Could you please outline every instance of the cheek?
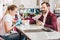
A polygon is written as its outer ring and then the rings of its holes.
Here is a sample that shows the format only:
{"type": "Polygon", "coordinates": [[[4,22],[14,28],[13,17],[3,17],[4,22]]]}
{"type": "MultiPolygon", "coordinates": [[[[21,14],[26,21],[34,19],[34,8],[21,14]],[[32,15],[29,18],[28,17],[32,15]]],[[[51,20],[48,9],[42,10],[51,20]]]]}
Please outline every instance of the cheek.
{"type": "Polygon", "coordinates": [[[43,7],[42,10],[45,10],[43,7]]]}
{"type": "Polygon", "coordinates": [[[14,16],[16,14],[14,11],[14,16]]]}
{"type": "Polygon", "coordinates": [[[47,6],[45,9],[46,10],[48,10],[47,6]]]}
{"type": "Polygon", "coordinates": [[[14,15],[17,13],[13,12],[14,15]]]}

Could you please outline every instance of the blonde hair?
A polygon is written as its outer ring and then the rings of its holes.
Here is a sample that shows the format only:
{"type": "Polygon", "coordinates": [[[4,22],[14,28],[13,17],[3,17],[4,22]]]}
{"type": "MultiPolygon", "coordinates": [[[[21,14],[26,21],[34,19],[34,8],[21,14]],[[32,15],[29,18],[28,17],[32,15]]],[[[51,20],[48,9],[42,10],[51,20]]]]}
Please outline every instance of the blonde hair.
{"type": "Polygon", "coordinates": [[[7,13],[9,13],[10,10],[12,10],[12,11],[16,8],[18,7],[15,5],[11,5],[7,7],[7,9],[4,14],[1,20],[2,21],[4,17],[7,13]]]}
{"type": "Polygon", "coordinates": [[[8,13],[11,9],[12,11],[16,8],[18,7],[15,5],[10,5],[12,6],[8,6],[6,11],[5,14],[8,13]]]}

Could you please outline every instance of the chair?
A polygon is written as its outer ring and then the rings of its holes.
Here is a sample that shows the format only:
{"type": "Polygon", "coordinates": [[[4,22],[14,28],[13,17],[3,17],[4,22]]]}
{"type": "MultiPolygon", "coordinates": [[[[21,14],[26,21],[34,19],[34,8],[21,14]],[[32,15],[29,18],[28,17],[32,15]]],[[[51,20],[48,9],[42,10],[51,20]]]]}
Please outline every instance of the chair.
{"type": "Polygon", "coordinates": [[[4,37],[0,35],[0,40],[5,40],[2,38],[4,37]]]}
{"type": "Polygon", "coordinates": [[[57,21],[58,32],[60,32],[60,16],[59,18],[58,16],[57,21]]]}
{"type": "Polygon", "coordinates": [[[4,39],[0,37],[0,40],[4,40],[4,39]]]}

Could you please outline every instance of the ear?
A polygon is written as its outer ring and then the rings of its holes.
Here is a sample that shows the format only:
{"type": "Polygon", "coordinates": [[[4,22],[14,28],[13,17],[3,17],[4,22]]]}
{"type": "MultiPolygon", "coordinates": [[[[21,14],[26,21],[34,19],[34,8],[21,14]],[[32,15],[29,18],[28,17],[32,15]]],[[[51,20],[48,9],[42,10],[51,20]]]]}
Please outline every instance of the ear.
{"type": "Polygon", "coordinates": [[[13,10],[10,10],[11,13],[13,10]]]}
{"type": "Polygon", "coordinates": [[[11,12],[11,10],[8,11],[11,12]]]}
{"type": "Polygon", "coordinates": [[[48,10],[50,10],[50,6],[49,5],[48,10]]]}

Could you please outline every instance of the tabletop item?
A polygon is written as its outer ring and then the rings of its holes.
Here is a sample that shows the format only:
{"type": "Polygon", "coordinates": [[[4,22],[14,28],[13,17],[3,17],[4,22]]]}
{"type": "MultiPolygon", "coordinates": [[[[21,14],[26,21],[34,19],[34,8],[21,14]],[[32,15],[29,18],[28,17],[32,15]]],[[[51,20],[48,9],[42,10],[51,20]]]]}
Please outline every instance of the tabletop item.
{"type": "Polygon", "coordinates": [[[18,19],[16,23],[16,26],[20,26],[18,25],[22,24],[22,20],[20,19],[18,19]]]}

